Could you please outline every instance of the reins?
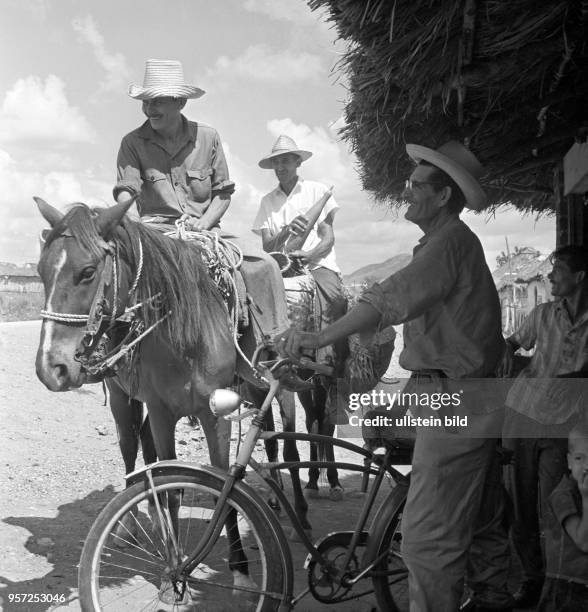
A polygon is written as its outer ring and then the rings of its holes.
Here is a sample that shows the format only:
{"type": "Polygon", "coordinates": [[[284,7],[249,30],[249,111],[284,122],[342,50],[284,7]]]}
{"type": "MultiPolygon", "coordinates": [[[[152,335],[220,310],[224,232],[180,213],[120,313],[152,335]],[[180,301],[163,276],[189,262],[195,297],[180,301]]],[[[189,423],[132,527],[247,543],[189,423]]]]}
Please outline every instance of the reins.
{"type": "MultiPolygon", "coordinates": [[[[104,301],[104,293],[105,287],[108,287],[113,277],[114,280],[113,293],[113,306],[111,316],[111,324],[117,319],[116,309],[118,302],[119,283],[118,274],[119,262],[118,249],[115,243],[108,242],[105,249],[106,253],[105,264],[101,276],[101,282],[100,287],[94,298],[89,314],[82,314],[62,313],[43,309],[40,312],[42,319],[53,320],[62,323],[69,323],[77,325],[86,324],[95,316],[99,308],[99,304],[104,301]],[[112,256],[112,251],[116,251],[116,257],[112,256]]],[[[129,291],[129,298],[131,298],[136,291],[143,269],[143,248],[140,237],[138,241],[139,249],[139,262],[134,281],[129,291]]],[[[141,306],[141,304],[130,307],[126,307],[123,315],[141,306]]]]}
{"type": "MultiPolygon", "coordinates": [[[[143,272],[144,262],[143,243],[138,237],[138,259],[135,277],[128,293],[127,304],[119,314],[120,272],[119,246],[115,241],[101,243],[105,253],[105,260],[98,287],[88,314],[66,313],[45,309],[41,310],[41,318],[67,325],[86,326],[85,334],[76,357],[86,371],[93,375],[102,375],[131,352],[141,341],[170,316],[168,311],[146,329],[137,311],[160,298],[160,293],[136,303],[136,292],[143,272]],[[102,337],[115,327],[115,323],[128,323],[130,328],[120,343],[106,355],[100,347],[102,337]],[[107,291],[112,284],[112,301],[107,327],[104,320],[108,310],[107,291]]],[[[201,248],[203,262],[208,269],[209,275],[221,294],[229,316],[233,341],[236,351],[246,364],[253,369],[253,364],[239,346],[239,295],[235,276],[243,261],[242,251],[236,244],[210,231],[186,231],[184,218],[176,221],[176,230],[165,234],[188,241],[196,241],[201,248]]]]}
{"type": "MultiPolygon", "coordinates": [[[[148,335],[169,316],[168,312],[145,330],[142,323],[136,320],[136,311],[160,298],[160,293],[143,300],[126,306],[121,314],[118,313],[118,306],[120,287],[120,265],[118,245],[112,241],[104,244],[105,260],[98,288],[88,314],[61,313],[50,310],[41,310],[41,319],[52,320],[62,324],[86,325],[86,332],[82,341],[84,349],[76,358],[82,362],[84,368],[92,375],[103,374],[133,350],[136,345],[148,335]],[[131,323],[131,329],[115,349],[108,354],[90,361],[90,359],[97,347],[103,334],[112,329],[117,322],[131,323]],[[103,332],[99,333],[103,327],[106,299],[106,290],[112,284],[113,294],[109,325],[103,332]]],[[[128,301],[133,300],[143,271],[144,260],[142,240],[138,238],[138,262],[136,274],[128,294],[128,301]]]]}

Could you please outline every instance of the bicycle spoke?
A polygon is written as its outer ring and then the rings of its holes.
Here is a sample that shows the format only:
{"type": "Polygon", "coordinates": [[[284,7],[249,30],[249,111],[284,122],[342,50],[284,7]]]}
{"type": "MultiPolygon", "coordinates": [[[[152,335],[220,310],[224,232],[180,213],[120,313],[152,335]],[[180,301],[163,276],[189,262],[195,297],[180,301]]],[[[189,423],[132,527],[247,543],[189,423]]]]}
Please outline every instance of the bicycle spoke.
{"type": "Polygon", "coordinates": [[[254,526],[250,516],[233,506],[234,502],[229,498],[227,508],[233,508],[218,537],[206,546],[206,555],[189,576],[177,575],[178,570],[208,531],[216,502],[210,489],[187,480],[161,487],[156,476],[155,485],[133,499],[133,503],[123,507],[108,525],[108,531],[98,543],[98,573],[92,581],[103,612],[117,612],[141,609],[147,610],[187,605],[220,612],[230,609],[262,610],[271,602],[282,599],[281,564],[273,548],[271,563],[267,557],[267,548],[262,538],[269,525],[258,513],[254,526]],[[144,504],[154,499],[156,494],[161,501],[159,510],[152,520],[147,518],[144,504]],[[268,571],[272,572],[279,579],[268,582],[268,571]],[[184,495],[177,497],[176,492],[181,489],[184,495]],[[169,508],[170,499],[175,506],[169,508]]]}

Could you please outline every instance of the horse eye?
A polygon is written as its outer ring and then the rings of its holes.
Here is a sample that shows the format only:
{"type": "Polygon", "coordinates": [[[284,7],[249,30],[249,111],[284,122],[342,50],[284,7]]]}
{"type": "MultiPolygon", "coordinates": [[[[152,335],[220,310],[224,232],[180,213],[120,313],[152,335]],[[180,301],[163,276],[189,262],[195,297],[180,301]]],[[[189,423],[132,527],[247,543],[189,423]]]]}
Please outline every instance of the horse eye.
{"type": "Polygon", "coordinates": [[[94,267],[88,267],[83,269],[80,275],[80,281],[82,282],[92,280],[94,277],[96,272],[96,268],[94,267]]]}

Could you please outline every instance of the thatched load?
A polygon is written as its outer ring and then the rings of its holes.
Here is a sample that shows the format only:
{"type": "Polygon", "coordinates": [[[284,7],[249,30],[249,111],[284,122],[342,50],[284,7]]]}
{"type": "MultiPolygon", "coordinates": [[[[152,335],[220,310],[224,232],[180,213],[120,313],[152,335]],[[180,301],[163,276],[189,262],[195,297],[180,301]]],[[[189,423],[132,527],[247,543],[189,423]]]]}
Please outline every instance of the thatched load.
{"type": "Polygon", "coordinates": [[[346,126],[341,133],[358,156],[363,185],[382,201],[394,202],[412,168],[404,149],[406,141],[436,147],[453,137],[469,145],[488,170],[484,182],[491,196],[491,207],[509,201],[526,210],[553,210],[561,174],[561,161],[583,125],[588,127],[588,0],[551,1],[518,0],[308,0],[311,9],[325,8],[340,37],[350,45],[339,66],[348,77],[350,96],[345,110],[346,126]]]}

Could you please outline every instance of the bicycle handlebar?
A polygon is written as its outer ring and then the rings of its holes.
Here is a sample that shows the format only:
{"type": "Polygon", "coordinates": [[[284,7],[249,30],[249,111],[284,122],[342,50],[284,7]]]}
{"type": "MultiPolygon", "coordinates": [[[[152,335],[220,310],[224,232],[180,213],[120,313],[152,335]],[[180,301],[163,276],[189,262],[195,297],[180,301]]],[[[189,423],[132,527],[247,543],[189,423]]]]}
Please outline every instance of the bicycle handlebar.
{"type": "Polygon", "coordinates": [[[272,374],[281,367],[288,365],[293,365],[301,368],[314,370],[318,374],[329,376],[333,376],[334,372],[334,368],[324,364],[320,364],[303,355],[299,360],[294,359],[290,357],[283,357],[276,361],[269,369],[272,374]]]}

